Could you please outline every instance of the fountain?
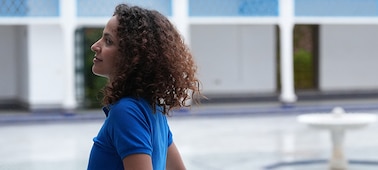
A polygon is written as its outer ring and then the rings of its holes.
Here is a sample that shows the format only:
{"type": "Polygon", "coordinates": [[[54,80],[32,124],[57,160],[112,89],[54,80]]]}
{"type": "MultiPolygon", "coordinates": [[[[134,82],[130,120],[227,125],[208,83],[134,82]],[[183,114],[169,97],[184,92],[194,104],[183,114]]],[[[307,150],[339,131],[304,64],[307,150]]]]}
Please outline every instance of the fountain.
{"type": "Polygon", "coordinates": [[[375,114],[359,113],[345,113],[344,109],[340,107],[335,107],[330,114],[320,113],[307,114],[299,115],[297,118],[298,122],[306,124],[311,127],[329,130],[331,135],[332,147],[332,152],[331,157],[329,161],[329,170],[348,170],[348,162],[344,154],[343,144],[344,140],[344,135],[346,130],[351,129],[361,128],[371,123],[376,122],[377,118],[375,114]]]}

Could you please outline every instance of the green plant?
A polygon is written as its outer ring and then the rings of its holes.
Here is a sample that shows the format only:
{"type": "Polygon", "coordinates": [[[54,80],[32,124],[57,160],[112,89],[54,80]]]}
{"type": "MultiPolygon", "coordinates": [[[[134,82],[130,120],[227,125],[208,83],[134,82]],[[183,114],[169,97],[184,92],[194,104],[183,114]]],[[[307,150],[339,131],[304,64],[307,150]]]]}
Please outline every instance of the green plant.
{"type": "Polygon", "coordinates": [[[313,74],[313,64],[312,54],[308,51],[304,49],[299,49],[294,52],[294,80],[295,88],[298,89],[309,89],[313,87],[313,74]]]}

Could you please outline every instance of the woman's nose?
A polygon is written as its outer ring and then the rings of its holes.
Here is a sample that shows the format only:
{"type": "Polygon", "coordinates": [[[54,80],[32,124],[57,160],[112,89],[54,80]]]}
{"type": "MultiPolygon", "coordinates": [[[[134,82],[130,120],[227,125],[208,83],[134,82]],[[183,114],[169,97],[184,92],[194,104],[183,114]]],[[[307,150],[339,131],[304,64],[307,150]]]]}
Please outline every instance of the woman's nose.
{"type": "Polygon", "coordinates": [[[91,49],[92,51],[97,53],[98,51],[99,53],[100,47],[98,46],[98,42],[95,42],[91,47],[91,49]]]}

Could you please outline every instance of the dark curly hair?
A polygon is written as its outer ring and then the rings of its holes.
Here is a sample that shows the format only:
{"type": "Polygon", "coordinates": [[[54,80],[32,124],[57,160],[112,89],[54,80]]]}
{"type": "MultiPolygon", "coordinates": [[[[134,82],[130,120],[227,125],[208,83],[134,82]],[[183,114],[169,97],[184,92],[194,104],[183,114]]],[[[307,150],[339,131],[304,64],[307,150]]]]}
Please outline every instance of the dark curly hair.
{"type": "Polygon", "coordinates": [[[156,110],[156,106],[162,106],[164,115],[168,113],[171,109],[187,106],[186,100],[191,99],[198,102],[199,90],[199,81],[195,76],[197,68],[193,59],[192,55],[177,30],[165,16],[154,10],[150,10],[135,6],[131,6],[124,4],[119,4],[115,9],[113,16],[116,16],[119,24],[117,30],[117,35],[119,39],[119,51],[121,55],[117,59],[117,63],[115,67],[116,72],[114,78],[104,87],[103,92],[104,96],[103,101],[104,105],[112,104],[124,97],[142,98],[148,101],[153,109],[156,110]]]}

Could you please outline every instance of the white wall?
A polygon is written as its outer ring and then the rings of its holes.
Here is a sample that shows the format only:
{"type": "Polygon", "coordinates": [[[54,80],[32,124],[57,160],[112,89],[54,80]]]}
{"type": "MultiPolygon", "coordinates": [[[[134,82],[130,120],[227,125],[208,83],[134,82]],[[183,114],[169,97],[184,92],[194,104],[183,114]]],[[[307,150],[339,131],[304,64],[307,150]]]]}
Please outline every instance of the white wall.
{"type": "Polygon", "coordinates": [[[57,25],[30,25],[28,28],[28,33],[29,65],[28,64],[29,70],[28,72],[29,76],[29,96],[28,101],[31,109],[36,108],[40,109],[45,107],[50,108],[60,108],[64,99],[65,72],[68,69],[65,65],[62,29],[57,25]]]}
{"type": "Polygon", "coordinates": [[[15,26],[0,26],[0,61],[0,69],[1,67],[0,76],[1,80],[0,87],[0,99],[3,100],[9,99],[14,101],[17,97],[17,72],[18,70],[16,66],[17,57],[16,52],[19,49],[16,49],[17,45],[17,42],[15,37],[17,34],[16,29],[15,31],[15,26]]]}
{"type": "Polygon", "coordinates": [[[320,28],[320,39],[319,86],[320,90],[361,90],[378,89],[378,26],[372,25],[322,25],[320,28]]]}
{"type": "Polygon", "coordinates": [[[275,26],[267,25],[193,25],[190,27],[191,43],[191,49],[197,61],[199,68],[199,76],[203,86],[203,94],[221,93],[225,94],[234,93],[266,93],[275,92],[276,88],[276,45],[275,26]]]}

